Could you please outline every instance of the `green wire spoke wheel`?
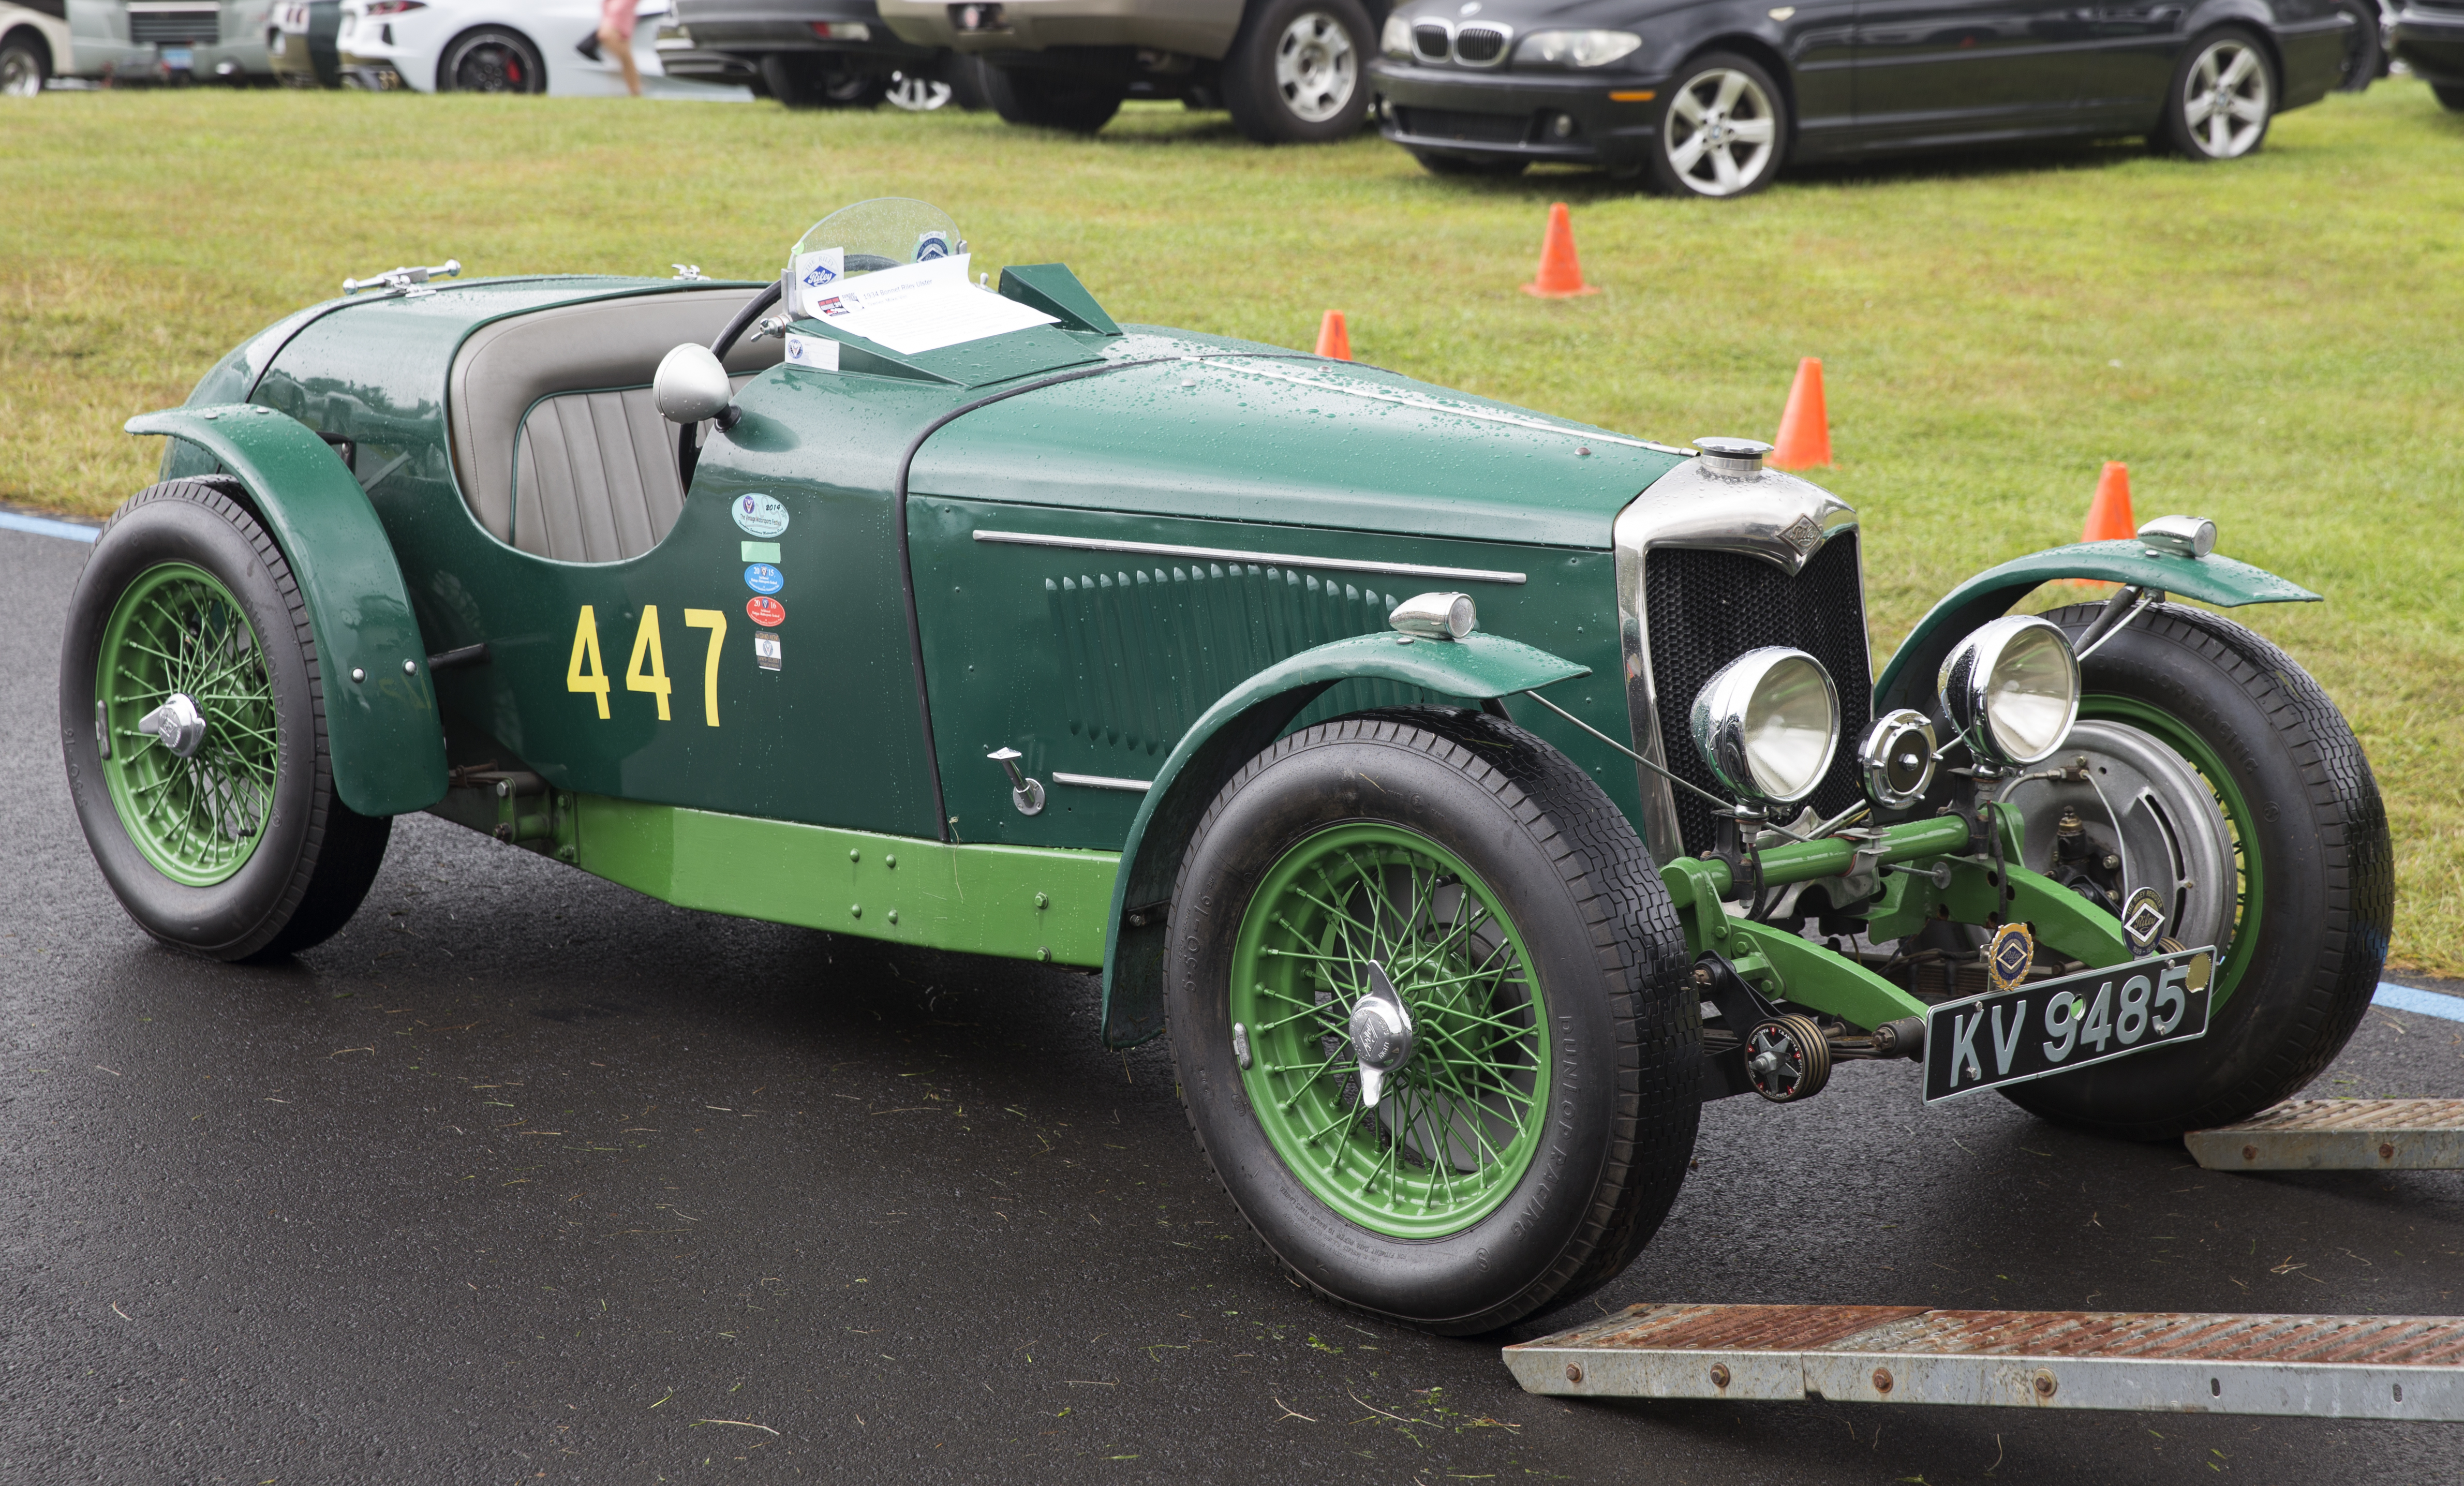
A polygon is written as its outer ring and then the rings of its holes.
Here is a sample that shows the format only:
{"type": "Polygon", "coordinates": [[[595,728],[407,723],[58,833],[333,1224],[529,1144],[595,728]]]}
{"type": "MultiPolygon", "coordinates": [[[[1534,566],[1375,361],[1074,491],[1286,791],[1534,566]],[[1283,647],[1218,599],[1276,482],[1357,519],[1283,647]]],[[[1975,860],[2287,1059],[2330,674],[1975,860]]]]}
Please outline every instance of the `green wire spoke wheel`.
{"type": "Polygon", "coordinates": [[[1277,863],[1249,905],[1235,951],[1230,995],[1233,1019],[1252,1057],[1243,1080],[1253,1107],[1278,1155],[1322,1202],[1365,1228],[1397,1237],[1436,1236],[1461,1230],[1494,1209],[1530,1167],[1551,1088],[1545,1003],[1515,929],[1489,889],[1456,858],[1417,834],[1383,825],[1352,823],[1301,841],[1277,863]],[[1369,1107],[1348,1028],[1375,963],[1408,1007],[1415,1041],[1411,1058],[1385,1080],[1377,1106],[1369,1107]]]}
{"type": "Polygon", "coordinates": [[[1683,1178],[1699,1114],[1701,1022],[1682,929],[1634,827],[1586,774],[1533,734],[1482,712],[1422,706],[1357,714],[1287,735],[1230,773],[1199,820],[1174,885],[1162,985],[1176,1067],[1195,1137],[1245,1218],[1294,1277],[1339,1302],[1444,1334],[1483,1333],[1587,1292],[1619,1273],[1658,1227],[1683,1178]]]}
{"type": "Polygon", "coordinates": [[[113,802],[133,843],[159,873],[186,886],[211,886],[235,874],[261,842],[274,801],[279,754],[274,694],[262,645],[232,594],[214,576],[189,563],[166,563],[143,573],[119,599],[104,628],[97,680],[99,716],[111,747],[102,768],[113,802]]]}
{"type": "MultiPolygon", "coordinates": [[[[2394,905],[2393,853],[2384,805],[2358,739],[2316,681],[2270,641],[2219,616],[2167,602],[2129,622],[2082,664],[2082,719],[2123,725],[2169,749],[2213,798],[2213,858],[2231,880],[2211,885],[2223,899],[2215,938],[2224,952],[2209,1033],[2193,1041],[2006,1089],[2006,1098],[2041,1118],[2121,1137],[2169,1142],[2187,1130],[2237,1122],[2298,1092],[2332,1061],[2365,1016],[2384,965],[2394,905]]],[[[2071,605],[2045,616],[2078,639],[2101,612],[2098,605],[2071,605]]]]}
{"type": "Polygon", "coordinates": [[[79,822],[104,879],[136,925],[165,944],[223,960],[272,959],[315,945],[342,928],[362,902],[382,863],[391,819],[356,815],[338,795],[327,742],[317,644],[299,583],[282,551],[228,476],[166,481],[130,497],[102,531],[71,599],[64,630],[58,700],[64,761],[79,822]]]}

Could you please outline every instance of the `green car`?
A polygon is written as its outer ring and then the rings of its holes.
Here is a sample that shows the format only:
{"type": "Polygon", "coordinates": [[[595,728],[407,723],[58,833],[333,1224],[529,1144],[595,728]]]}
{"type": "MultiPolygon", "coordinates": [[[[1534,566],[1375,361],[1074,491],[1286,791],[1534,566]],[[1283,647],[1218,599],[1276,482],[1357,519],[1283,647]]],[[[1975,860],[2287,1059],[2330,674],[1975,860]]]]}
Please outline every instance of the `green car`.
{"type": "Polygon", "coordinates": [[[2136,1140],[2241,1118],[2300,1088],[2356,1028],[2383,966],[2393,898],[2390,839],[2372,774],[2346,722],[2292,658],[2211,609],[2318,596],[2213,552],[2214,527],[2189,516],[2004,563],[1945,595],[1876,678],[1869,666],[1857,513],[1738,439],[1676,448],[1283,349],[1114,320],[1063,266],[1009,267],[991,289],[946,215],[895,199],[854,206],[816,226],[773,284],[561,275],[447,281],[451,270],[403,269],[267,328],[210,369],[186,404],[127,425],[167,438],[161,482],[127,500],[96,543],[66,626],[59,721],[76,806],[100,869],[138,926],[166,944],[234,962],[294,953],[338,931],[367,892],[396,815],[424,810],[676,905],[895,942],[1101,971],[1104,1038],[1122,1047],[1167,1031],[1193,1133],[1238,1206],[1296,1278],[1339,1302],[1445,1333],[1482,1332],[1574,1298],[1617,1275],[1661,1224],[1687,1169],[1705,1099],[1815,1100],[1839,1060],[1911,1060],[1912,1104],[1993,1089],[2044,1118],[2136,1140]],[[2116,584],[2109,597],[2030,617],[2009,611],[2051,579],[2116,584]]]}

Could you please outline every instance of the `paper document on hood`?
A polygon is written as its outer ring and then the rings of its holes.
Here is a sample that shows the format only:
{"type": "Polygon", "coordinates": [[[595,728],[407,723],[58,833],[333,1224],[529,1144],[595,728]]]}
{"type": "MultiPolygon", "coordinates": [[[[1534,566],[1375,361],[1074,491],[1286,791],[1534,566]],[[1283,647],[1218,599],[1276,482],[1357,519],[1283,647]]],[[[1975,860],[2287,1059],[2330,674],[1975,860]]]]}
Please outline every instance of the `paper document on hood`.
{"type": "Polygon", "coordinates": [[[806,295],[806,314],[835,329],[911,355],[1040,325],[1058,323],[1057,317],[971,284],[966,271],[971,255],[959,255],[865,273],[806,295]]]}

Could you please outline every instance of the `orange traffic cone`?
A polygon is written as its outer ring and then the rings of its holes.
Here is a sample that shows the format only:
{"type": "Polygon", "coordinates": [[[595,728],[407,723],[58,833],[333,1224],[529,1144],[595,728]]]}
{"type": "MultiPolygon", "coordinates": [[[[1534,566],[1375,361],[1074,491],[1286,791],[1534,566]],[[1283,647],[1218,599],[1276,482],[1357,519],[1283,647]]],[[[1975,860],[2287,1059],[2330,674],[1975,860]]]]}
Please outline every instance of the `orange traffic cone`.
{"type": "Polygon", "coordinates": [[[2130,539],[2136,535],[2137,526],[2132,512],[2127,465],[2117,461],[2106,461],[2102,468],[2082,534],[2082,541],[2130,539]]]}
{"type": "Polygon", "coordinates": [[[1338,310],[1328,310],[1324,314],[1315,350],[1317,357],[1350,361],[1352,356],[1344,313],[1338,310]]]}
{"type": "Polygon", "coordinates": [[[1771,467],[1786,470],[1831,466],[1832,458],[1820,359],[1802,358],[1784,408],[1773,449],[1765,460],[1771,467]]]}
{"type": "Polygon", "coordinates": [[[1597,293],[1597,288],[1584,284],[1573,237],[1568,205],[1559,201],[1551,207],[1536,280],[1521,287],[1525,294],[1542,297],[1569,297],[1597,293]]]}

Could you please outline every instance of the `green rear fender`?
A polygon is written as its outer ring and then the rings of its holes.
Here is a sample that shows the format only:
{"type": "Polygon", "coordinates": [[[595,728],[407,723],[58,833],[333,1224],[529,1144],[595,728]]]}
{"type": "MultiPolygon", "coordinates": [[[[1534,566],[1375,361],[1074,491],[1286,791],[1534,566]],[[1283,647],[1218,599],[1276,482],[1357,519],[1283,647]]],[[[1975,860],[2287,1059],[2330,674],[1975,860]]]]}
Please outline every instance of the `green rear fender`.
{"type": "Polygon", "coordinates": [[[1219,700],[1193,724],[1162,765],[1129,830],[1115,885],[1106,946],[1103,1040],[1110,1047],[1133,1046],[1162,1031],[1162,974],[1167,929],[1159,908],[1169,898],[1184,852],[1210,802],[1240,767],[1274,741],[1299,713],[1333,684],[1352,679],[1386,680],[1444,695],[1485,701],[1589,674],[1591,668],[1511,640],[1478,633],[1461,641],[1409,640],[1390,632],[1336,640],[1290,657],[1258,673],[1219,700]]]}
{"type": "Polygon", "coordinates": [[[2074,544],[2029,555],[1969,578],[1931,608],[1898,649],[1876,687],[1875,715],[1902,706],[1933,712],[1937,673],[1945,655],[1973,629],[2002,615],[2039,584],[2058,579],[2086,579],[2140,586],[2226,608],[2256,603],[2319,601],[2321,596],[2255,566],[2216,555],[2197,559],[2155,553],[2134,539],[2074,544]]]}
{"type": "Polygon", "coordinates": [[[444,741],[421,634],[387,535],[356,480],[319,435],[293,418],[262,405],[232,404],[165,410],[138,416],[124,426],[131,434],[169,436],[203,449],[242,483],[286,558],[305,599],[319,657],[332,768],[341,800],[360,815],[379,817],[423,810],[442,798],[448,786],[444,741]]]}

